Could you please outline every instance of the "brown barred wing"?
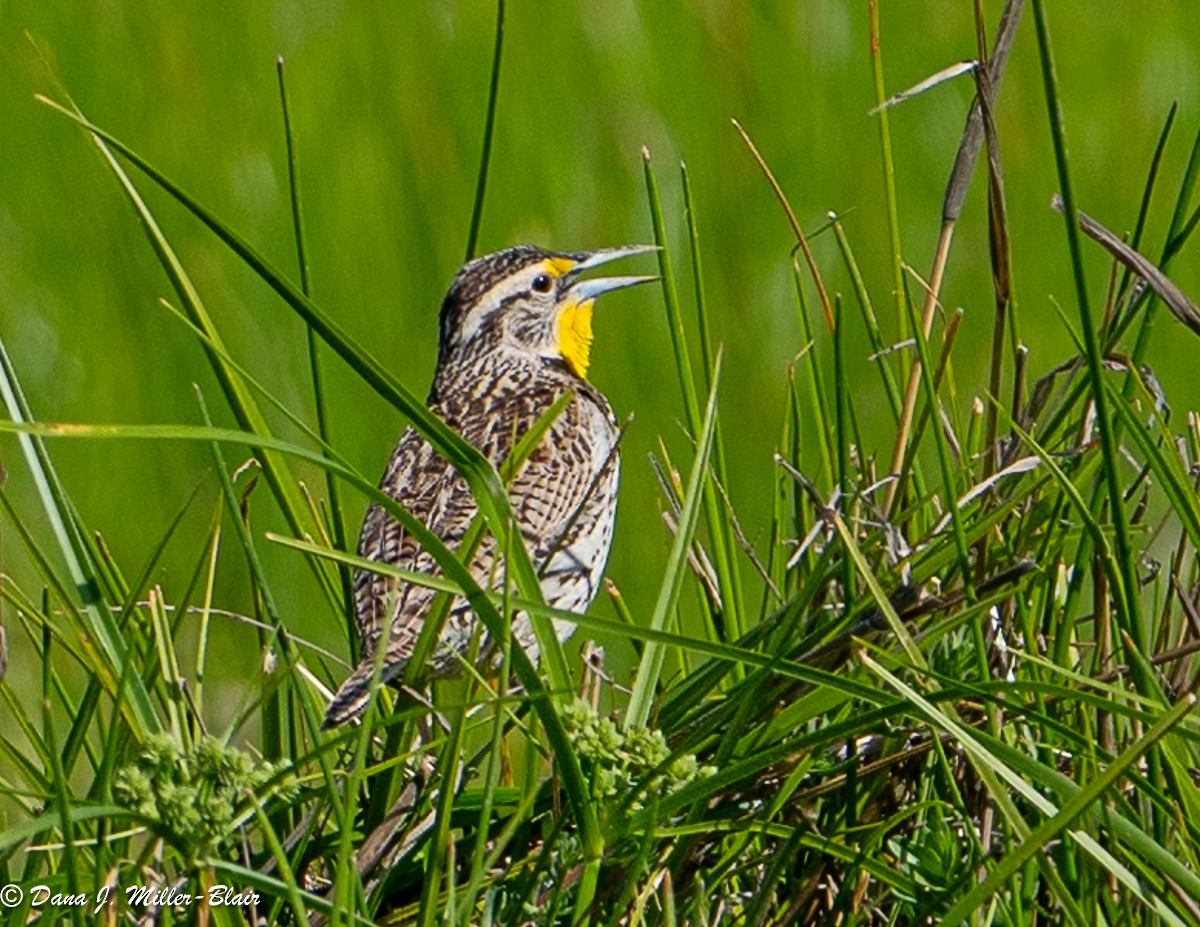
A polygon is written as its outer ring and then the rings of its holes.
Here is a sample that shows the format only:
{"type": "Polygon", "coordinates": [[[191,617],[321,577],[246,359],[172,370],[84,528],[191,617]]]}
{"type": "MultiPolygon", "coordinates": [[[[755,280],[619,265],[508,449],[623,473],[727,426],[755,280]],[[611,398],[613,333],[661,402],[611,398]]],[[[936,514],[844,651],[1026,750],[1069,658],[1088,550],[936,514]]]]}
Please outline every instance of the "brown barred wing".
{"type": "MultiPolygon", "coordinates": [[[[360,636],[360,663],[339,689],[326,714],[325,727],[333,727],[358,716],[366,705],[378,642],[386,636],[387,650],[382,662],[381,683],[391,682],[404,670],[435,594],[431,589],[371,571],[359,570],[354,580],[356,618],[360,636]]],[[[401,504],[453,550],[457,547],[477,509],[469,487],[420,435],[410,428],[400,439],[381,482],[381,490],[401,504]]],[[[359,542],[359,556],[411,571],[435,575],[439,573],[432,556],[386,511],[372,503],[365,518],[359,542]]]]}

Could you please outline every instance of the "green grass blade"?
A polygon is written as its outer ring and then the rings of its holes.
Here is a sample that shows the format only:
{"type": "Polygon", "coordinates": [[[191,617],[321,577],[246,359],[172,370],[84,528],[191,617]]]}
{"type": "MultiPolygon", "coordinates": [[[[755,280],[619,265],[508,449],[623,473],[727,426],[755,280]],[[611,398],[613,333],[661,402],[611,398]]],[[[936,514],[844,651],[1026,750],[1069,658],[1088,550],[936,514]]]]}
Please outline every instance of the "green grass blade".
{"type": "Polygon", "coordinates": [[[886,96],[881,51],[878,3],[874,0],[869,5],[870,52],[876,104],[875,117],[878,123],[885,196],[887,208],[893,290],[896,302],[897,320],[902,337],[912,333],[905,331],[905,324],[910,321],[906,309],[905,287],[894,161],[890,134],[888,109],[883,106],[886,96]]]}
{"type": "Polygon", "coordinates": [[[150,592],[148,607],[158,662],[158,674],[166,685],[166,691],[163,696],[166,705],[169,721],[169,730],[186,744],[190,739],[186,722],[187,707],[184,702],[181,676],[173,640],[160,591],[154,588],[150,592]]]}
{"type": "MultiPolygon", "coordinates": [[[[0,830],[0,852],[6,851],[24,842],[49,833],[63,825],[59,810],[53,810],[0,830]]],[[[68,810],[67,815],[71,825],[78,825],[91,821],[111,818],[118,820],[132,820],[137,818],[128,809],[111,805],[88,805],[74,804],[68,810]]]]}
{"type": "MultiPolygon", "coordinates": [[[[666,237],[665,224],[657,182],[651,163],[649,150],[642,149],[643,167],[655,243],[659,247],[658,258],[663,293],[677,376],[684,402],[685,420],[690,434],[698,435],[702,426],[702,416],[678,294],[678,290],[666,237]]],[[[704,510],[720,584],[727,632],[732,640],[744,634],[742,607],[731,569],[732,557],[726,542],[727,532],[723,525],[720,504],[714,487],[704,483],[702,487],[704,510]]]]}
{"type": "MultiPolygon", "coordinates": [[[[261,891],[274,897],[289,897],[289,885],[284,881],[239,864],[220,859],[212,859],[205,862],[205,866],[221,877],[219,881],[232,885],[244,885],[261,891]]],[[[326,897],[301,890],[300,896],[309,913],[318,912],[328,915],[334,914],[336,909],[334,904],[326,897]]],[[[360,914],[340,911],[336,913],[348,915],[347,923],[364,927],[377,927],[377,921],[360,914]]]]}
{"type": "MultiPolygon", "coordinates": [[[[210,442],[216,471],[223,496],[256,586],[262,598],[269,621],[274,626],[286,666],[293,667],[301,660],[287,631],[249,527],[241,516],[239,501],[219,444],[216,440],[210,442]]],[[[316,704],[315,697],[307,686],[299,686],[299,698],[301,711],[308,729],[314,737],[320,737],[323,709],[316,704]]],[[[326,751],[318,751],[316,757],[325,785],[331,795],[337,794],[338,788],[331,761],[326,751]]],[[[342,816],[342,804],[333,801],[331,807],[340,827],[348,828],[348,820],[342,816]]],[[[201,394],[197,391],[197,398],[203,419],[209,421],[208,410],[201,394]]]]}
{"type": "Polygon", "coordinates": [[[1069,799],[1058,812],[1036,828],[993,868],[987,877],[956,903],[946,915],[942,923],[953,926],[961,923],[1001,885],[1020,870],[1023,865],[1103,797],[1145,753],[1182,721],[1195,705],[1195,696],[1189,695],[1168,711],[1140,738],[1127,749],[1098,776],[1069,799]]]}
{"type": "MultiPolygon", "coordinates": [[[[1177,858],[1177,854],[1159,845],[1149,833],[1147,823],[1140,820],[1136,823],[1106,803],[1098,803],[1093,810],[1094,818],[1135,853],[1178,884],[1193,898],[1200,899],[1200,878],[1177,858]]],[[[990,751],[1039,787],[1055,795],[1065,804],[1074,800],[1085,787],[1050,765],[1039,763],[1027,754],[984,731],[978,731],[977,736],[990,751]]]]}
{"type": "Polygon", "coordinates": [[[1118,602],[1123,627],[1141,651],[1145,652],[1145,633],[1142,622],[1134,553],[1130,540],[1117,459],[1118,453],[1103,380],[1103,364],[1097,332],[1091,310],[1079,236],[1078,215],[1070,176],[1063,113],[1060,105],[1047,19],[1043,0],[1032,0],[1049,121],[1064,209],[1067,239],[1085,348],[1085,354],[1102,454],[1118,563],[1123,575],[1124,591],[1118,602]]]}
{"type": "MultiPolygon", "coordinates": [[[[702,269],[701,252],[694,204],[686,165],[681,163],[681,186],[688,233],[689,251],[696,307],[697,328],[699,332],[705,389],[711,389],[711,375],[715,367],[715,356],[711,333],[710,315],[705,294],[702,269]]],[[[720,532],[721,536],[713,551],[719,585],[737,606],[739,611],[744,600],[743,587],[735,553],[737,548],[734,534],[732,504],[728,518],[719,517],[710,509],[717,521],[710,521],[711,530],[720,532]]],[[[730,486],[725,448],[719,416],[714,432],[713,467],[719,487],[730,486]]]]}
{"type": "MultiPolygon", "coordinates": [[[[572,612],[515,597],[511,600],[516,610],[540,614],[548,619],[573,623],[579,627],[599,635],[622,636],[647,643],[656,643],[728,663],[768,669],[781,675],[846,692],[851,697],[868,697],[873,691],[853,681],[819,669],[735,644],[727,644],[602,618],[592,615],[572,612]]],[[[359,569],[367,569],[411,583],[446,593],[463,594],[456,581],[431,574],[419,573],[356,557],[341,551],[323,548],[309,542],[267,534],[269,540],[313,556],[318,556],[345,563],[359,569]]],[[[497,594],[484,592],[484,597],[494,602],[501,601],[497,594]]],[[[718,675],[728,671],[725,667],[715,666],[718,675]]],[[[686,700],[694,703],[696,699],[690,697],[686,700]]]]}
{"type": "MultiPolygon", "coordinates": [[[[911,704],[915,706],[938,727],[948,731],[965,749],[989,794],[1014,832],[1014,839],[1023,844],[1029,842],[1031,830],[1011,797],[999,780],[1004,780],[1029,802],[1049,812],[1054,808],[1011,769],[979,744],[971,732],[960,722],[938,708],[864,653],[861,658],[866,666],[879,675],[911,704]]],[[[1053,864],[1040,855],[1038,861],[1043,876],[1055,892],[1059,903],[1072,922],[1083,927],[1087,922],[1053,864]]]]}
{"type": "Polygon", "coordinates": [[[497,0],[496,26],[488,97],[479,168],[464,260],[469,262],[475,255],[482,218],[495,123],[495,116],[498,97],[502,54],[504,42],[505,0],[497,0]]]}
{"type": "Polygon", "coordinates": [[[906,627],[899,617],[882,587],[841,516],[834,512],[831,516],[842,542],[848,560],[863,578],[871,592],[878,607],[885,617],[890,628],[913,666],[923,669],[927,669],[925,661],[906,627]]]}
{"type": "MultiPolygon", "coordinates": [[[[48,753],[52,760],[50,772],[54,788],[54,801],[59,817],[62,837],[63,859],[66,877],[66,886],[68,894],[77,894],[80,890],[80,867],[75,841],[75,826],[71,815],[72,801],[68,791],[69,785],[59,760],[52,715],[52,706],[48,691],[43,689],[43,730],[48,753]]],[[[72,923],[83,925],[82,912],[77,908],[72,908],[72,923]]],[[[47,673],[50,665],[48,637],[43,653],[44,667],[47,673]]]]}
{"type": "Polygon", "coordinates": [[[203,223],[297,312],[362,379],[410,420],[427,439],[452,463],[463,464],[473,460],[471,447],[431,414],[417,398],[397,381],[389,372],[236,232],[133,150],[106,131],[62,106],[43,97],[39,99],[46,105],[75,122],[92,135],[96,136],[127,159],[203,223]]]}
{"type": "MultiPolygon", "coordinates": [[[[1154,438],[1129,401],[1110,383],[1106,383],[1113,406],[1126,431],[1159,481],[1173,512],[1178,518],[1193,546],[1200,548],[1200,502],[1185,463],[1181,460],[1169,433],[1160,411],[1156,411],[1153,417],[1158,426],[1158,440],[1154,438]]],[[[1145,408],[1155,408],[1154,398],[1135,368],[1129,372],[1145,408]]]]}
{"type": "MultiPolygon", "coordinates": [[[[802,275],[798,259],[792,258],[792,274],[798,309],[798,313],[805,342],[804,365],[808,375],[808,393],[812,406],[813,419],[819,438],[821,455],[820,462],[824,473],[834,475],[834,440],[831,431],[835,416],[830,401],[827,397],[828,389],[813,346],[815,342],[814,328],[808,309],[808,304],[802,283],[802,275]]],[[[794,465],[800,470],[801,460],[794,460],[794,465]]]]}
{"type": "MultiPolygon", "coordinates": [[[[44,436],[59,436],[217,441],[287,453],[334,471],[395,517],[435,560],[441,570],[471,604],[495,640],[504,638],[503,619],[488,597],[453,554],[422,522],[360,475],[314,451],[272,437],[233,430],[187,426],[37,425],[0,422],[0,431],[44,436]]],[[[575,811],[587,860],[599,859],[604,842],[594,806],[578,760],[554,705],[556,699],[571,696],[570,689],[547,690],[523,649],[513,650],[513,668],[545,730],[561,776],[561,783],[575,811]]],[[[534,626],[551,627],[535,576],[531,585],[535,596],[525,596],[534,626]]],[[[524,551],[522,542],[513,543],[511,567],[521,563],[516,551],[524,551]]],[[[575,613],[563,613],[571,621],[575,613]]]]}
{"type": "MultiPolygon", "coordinates": [[[[270,430],[261,412],[239,377],[223,360],[223,342],[197,290],[145,202],[103,138],[93,132],[91,136],[127,198],[133,207],[157,257],[183,304],[191,321],[203,331],[215,347],[206,351],[233,413],[243,428],[254,433],[268,435],[270,430]]],[[[264,474],[286,518],[294,531],[301,532],[310,529],[302,514],[304,508],[294,481],[282,462],[272,454],[264,451],[259,458],[264,474]]],[[[332,605],[336,606],[337,598],[327,575],[320,571],[317,576],[332,605]]]]}
{"type": "MultiPolygon", "coordinates": [[[[75,587],[86,624],[103,657],[94,667],[110,693],[115,693],[129,657],[128,650],[112,616],[99,594],[99,588],[82,535],[72,516],[70,505],[48,455],[37,435],[21,434],[18,439],[72,582],[75,587]]],[[[13,425],[28,421],[31,417],[6,348],[0,340],[0,394],[13,425]]],[[[124,709],[127,713],[127,719],[140,738],[159,730],[159,723],[143,686],[135,675],[125,693],[124,709]]]]}
{"type": "MultiPolygon", "coordinates": [[[[658,631],[665,629],[668,618],[674,611],[687,569],[687,554],[696,528],[716,416],[716,399],[720,376],[720,356],[712,378],[713,385],[709,398],[693,464],[688,480],[683,509],[677,525],[675,538],[650,622],[650,629],[658,631]]],[[[662,645],[651,643],[646,646],[640,662],[633,691],[625,716],[626,728],[646,727],[665,655],[662,645]]]]}
{"type": "MultiPolygon", "coordinates": [[[[946,437],[938,419],[939,401],[938,390],[930,360],[928,342],[923,325],[916,315],[917,309],[906,297],[904,301],[910,314],[913,333],[917,350],[920,381],[929,409],[936,452],[943,485],[943,508],[951,514],[952,533],[958,560],[958,568],[968,603],[975,599],[974,585],[962,517],[957,504],[958,493],[956,489],[946,437]]],[[[981,662],[981,670],[986,668],[986,655],[982,646],[982,638],[977,635],[978,658],[981,662]]]]}
{"type": "Polygon", "coordinates": [[[872,302],[852,247],[839,218],[831,212],[830,219],[837,243],[853,284],[857,300],[865,322],[873,354],[876,355],[875,364],[879,371],[893,419],[898,421],[901,413],[902,399],[896,378],[885,352],[887,346],[874,310],[872,302]]]}
{"type": "MultiPolygon", "coordinates": [[[[1136,222],[1133,233],[1129,240],[1129,246],[1136,251],[1140,248],[1142,239],[1150,209],[1151,200],[1168,139],[1178,112],[1178,101],[1173,101],[1170,107],[1153,154],[1144,186],[1136,222]]],[[[1122,271],[1121,280],[1115,291],[1118,294],[1126,292],[1132,277],[1132,270],[1127,267],[1122,271]]],[[[1148,339],[1149,320],[1145,319],[1138,337],[1138,344],[1144,348],[1143,341],[1148,339]]],[[[1114,318],[1110,329],[1120,330],[1124,327],[1122,320],[1114,318]]],[[[1140,362],[1142,354],[1135,348],[1134,357],[1136,362],[1140,362]]],[[[1132,302],[1128,310],[1133,311],[1132,302]]],[[[1172,235],[1169,229],[1168,241],[1172,235]]],[[[1180,215],[1177,208],[1176,216],[1180,215]]]]}
{"type": "MultiPolygon", "coordinates": [[[[305,239],[304,220],[300,190],[298,156],[290,114],[290,109],[284,74],[284,62],[281,56],[276,62],[288,166],[289,196],[301,289],[306,296],[312,296],[311,275],[305,239]]],[[[322,442],[327,446],[330,442],[330,427],[328,401],[317,334],[311,325],[306,325],[306,337],[318,430],[322,442]]],[[[334,541],[341,547],[346,547],[346,529],[337,481],[330,474],[326,474],[326,487],[329,503],[329,513],[334,541]]],[[[341,571],[340,576],[343,602],[352,601],[351,578],[347,572],[341,571]]]]}
{"type": "MultiPolygon", "coordinates": [[[[494,469],[483,455],[434,415],[372,356],[233,230],[130,148],[84,117],[44,97],[38,97],[41,102],[71,119],[87,131],[119,152],[213,231],[226,245],[285,300],[362,379],[403,414],[424,437],[461,473],[473,492],[493,534],[501,541],[507,536],[512,523],[511,510],[501,482],[494,469]]],[[[522,544],[512,547],[514,571],[519,587],[527,597],[539,597],[540,590],[534,569],[522,544]]],[[[546,666],[556,691],[570,688],[565,667],[546,666]]],[[[554,652],[548,641],[541,641],[543,652],[554,652]]]]}
{"type": "Polygon", "coordinates": [[[283,847],[267,815],[252,792],[247,795],[272,857],[275,861],[277,868],[283,875],[287,901],[291,908],[297,924],[302,924],[308,922],[308,912],[294,871],[283,847]]]}

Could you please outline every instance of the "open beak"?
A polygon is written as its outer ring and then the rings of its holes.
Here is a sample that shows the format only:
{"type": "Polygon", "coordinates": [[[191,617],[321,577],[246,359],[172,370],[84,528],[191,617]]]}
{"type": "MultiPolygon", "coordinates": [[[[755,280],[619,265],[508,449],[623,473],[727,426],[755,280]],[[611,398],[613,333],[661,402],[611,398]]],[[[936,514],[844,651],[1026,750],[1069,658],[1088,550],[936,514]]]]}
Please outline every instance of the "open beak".
{"type": "Polygon", "coordinates": [[[569,273],[570,282],[568,292],[580,303],[591,300],[604,293],[658,280],[659,276],[622,276],[591,278],[586,280],[578,280],[576,276],[587,270],[625,257],[659,250],[657,246],[635,245],[598,250],[586,253],[582,259],[574,265],[569,273]]]}

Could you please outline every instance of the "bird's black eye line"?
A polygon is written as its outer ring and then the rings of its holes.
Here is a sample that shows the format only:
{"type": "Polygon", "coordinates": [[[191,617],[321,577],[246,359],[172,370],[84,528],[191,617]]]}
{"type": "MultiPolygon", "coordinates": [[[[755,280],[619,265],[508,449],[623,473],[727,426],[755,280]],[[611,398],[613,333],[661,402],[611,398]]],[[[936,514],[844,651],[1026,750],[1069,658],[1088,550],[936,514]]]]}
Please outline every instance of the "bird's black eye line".
{"type": "Polygon", "coordinates": [[[553,280],[550,275],[542,273],[533,279],[532,288],[535,292],[542,293],[549,293],[553,288],[553,280]]]}

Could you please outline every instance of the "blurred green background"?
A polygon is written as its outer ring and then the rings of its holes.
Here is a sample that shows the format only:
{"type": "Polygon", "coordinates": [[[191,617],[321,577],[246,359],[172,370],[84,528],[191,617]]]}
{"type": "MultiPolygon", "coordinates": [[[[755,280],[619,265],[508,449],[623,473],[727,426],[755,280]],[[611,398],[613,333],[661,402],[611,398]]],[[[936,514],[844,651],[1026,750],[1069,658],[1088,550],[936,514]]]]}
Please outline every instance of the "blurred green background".
{"type": "MultiPolygon", "coordinates": [[[[76,126],[34,102],[35,92],[57,95],[53,80],[22,34],[27,29],[84,111],[156,164],[289,272],[295,267],[275,59],[286,58],[316,300],[422,396],[435,359],[436,308],[463,256],[479,157],[496,12],[493,3],[194,2],[0,0],[0,329],[38,417],[48,421],[197,423],[193,381],[219,407],[220,393],[194,337],[156,302],[171,289],[109,172],[76,126]]],[[[648,145],[659,177],[686,302],[691,305],[677,164],[686,160],[694,190],[714,335],[727,349],[721,405],[733,500],[751,541],[764,544],[787,364],[803,347],[790,274],[791,231],[729,119],[737,118],[755,138],[809,232],[840,212],[889,338],[897,333],[867,34],[868,2],[509,1],[496,136],[479,247],[486,251],[523,240],[573,250],[652,239],[639,150],[648,145]]],[[[1152,4],[1049,4],[1079,205],[1120,233],[1133,225],[1150,156],[1172,99],[1182,105],[1144,250],[1157,255],[1178,177],[1200,119],[1200,25],[1193,0],[1152,4]]],[[[610,572],[641,621],[651,609],[669,543],[647,454],[661,435],[681,464],[689,460],[660,293],[649,287],[607,298],[598,309],[592,377],[620,415],[637,414],[626,439],[621,510],[610,572]]],[[[174,602],[198,562],[219,493],[206,447],[162,443],[59,441],[50,448],[88,526],[103,533],[129,577],[137,574],[174,515],[198,486],[198,498],[156,579],[174,602]]],[[[1075,315],[1062,221],[1047,206],[1057,187],[1032,19],[1025,16],[996,108],[1010,213],[1020,330],[1036,376],[1072,350],[1051,298],[1075,315]]],[[[292,408],[313,417],[302,323],[179,206],[134,174],[224,333],[232,352],[292,408]]],[[[946,180],[973,88],[962,78],[891,110],[905,261],[928,274],[946,180]]],[[[975,53],[970,1],[880,3],[887,93],[893,93],[975,53]]],[[[977,395],[985,379],[993,310],[981,183],[975,182],[952,251],[943,301],[967,311],[954,358],[959,395],[977,395]]],[[[367,475],[379,473],[404,422],[328,353],[335,443],[367,475]]],[[[886,461],[892,436],[847,276],[830,235],[812,242],[829,289],[847,294],[858,407],[876,398],[879,421],[863,422],[867,450],[886,461]]],[[[344,630],[316,600],[310,573],[293,553],[268,551],[292,628],[344,654],[344,630]]],[[[1164,316],[1149,356],[1179,413],[1198,404],[1194,341],[1164,316]]],[[[40,510],[13,439],[0,445],[14,504],[35,523],[40,510]]],[[[246,629],[217,626],[231,678],[256,672],[257,652],[246,629]]],[[[244,572],[230,548],[216,595],[222,608],[249,609],[244,572]]],[[[13,532],[4,525],[3,569],[35,592],[39,585],[13,532]]],[[[38,685],[10,616],[11,684],[30,695],[38,685]]],[[[1086,243],[1091,290],[1098,304],[1109,281],[1105,256],[1086,243]]],[[[1186,292],[1200,294],[1200,264],[1189,248],[1173,273],[1186,292]]],[[[263,488],[253,497],[259,530],[282,526],[263,488]]],[[[348,520],[355,531],[363,502],[350,496],[348,520]]],[[[986,2],[990,33],[1001,4],[986,2]]],[[[824,335],[815,348],[832,364],[824,335]]],[[[300,469],[323,492],[320,474],[300,469]]]]}

